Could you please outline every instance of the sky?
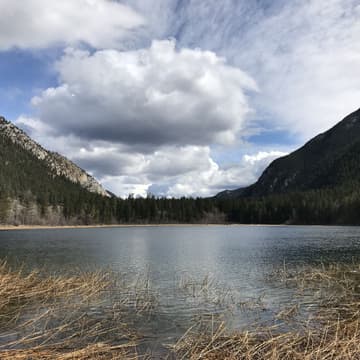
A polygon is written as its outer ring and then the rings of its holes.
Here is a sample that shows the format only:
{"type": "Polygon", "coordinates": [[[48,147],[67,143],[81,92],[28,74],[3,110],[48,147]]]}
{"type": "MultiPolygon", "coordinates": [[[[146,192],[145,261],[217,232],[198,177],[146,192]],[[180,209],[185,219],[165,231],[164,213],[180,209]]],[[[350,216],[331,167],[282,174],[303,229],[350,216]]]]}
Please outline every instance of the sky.
{"type": "Polygon", "coordinates": [[[232,189],[252,184],[271,161],[292,151],[317,134],[326,130],[360,107],[360,0],[138,0],[28,0],[24,1],[0,0],[0,113],[25,131],[45,148],[65,155],[94,176],[108,189],[120,196],[154,194],[160,196],[209,196],[226,189],[232,189]]]}

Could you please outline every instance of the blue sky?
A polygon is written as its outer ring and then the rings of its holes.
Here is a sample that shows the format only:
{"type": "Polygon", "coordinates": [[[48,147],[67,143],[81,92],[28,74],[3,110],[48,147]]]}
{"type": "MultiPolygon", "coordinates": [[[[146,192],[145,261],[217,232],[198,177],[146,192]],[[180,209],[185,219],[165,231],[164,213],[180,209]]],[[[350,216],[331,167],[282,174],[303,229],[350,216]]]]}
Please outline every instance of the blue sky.
{"type": "Polygon", "coordinates": [[[252,183],[272,160],[291,151],[315,135],[325,130],[359,107],[360,47],[360,3],[356,0],[297,0],[291,1],[271,0],[130,0],[126,1],[96,0],[29,0],[25,3],[3,0],[0,4],[3,19],[0,25],[0,113],[24,129],[42,145],[66,155],[91,173],[112,191],[122,196],[132,193],[144,195],[149,191],[165,196],[207,196],[227,188],[235,188],[252,183]]]}

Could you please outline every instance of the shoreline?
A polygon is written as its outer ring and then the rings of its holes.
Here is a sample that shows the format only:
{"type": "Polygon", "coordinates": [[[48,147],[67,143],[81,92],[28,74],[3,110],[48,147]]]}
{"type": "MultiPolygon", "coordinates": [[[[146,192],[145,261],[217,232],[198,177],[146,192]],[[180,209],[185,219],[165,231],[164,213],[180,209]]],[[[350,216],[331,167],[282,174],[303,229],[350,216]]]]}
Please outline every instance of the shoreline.
{"type": "MultiPolygon", "coordinates": [[[[53,225],[55,226],[47,225],[21,225],[17,226],[13,225],[0,225],[0,231],[42,230],[63,229],[85,229],[108,228],[114,228],[137,227],[216,227],[220,226],[233,227],[282,227],[307,226],[315,227],[330,226],[343,226],[341,225],[301,225],[279,224],[231,224],[204,224],[188,223],[190,224],[182,223],[177,224],[175,223],[167,224],[162,223],[160,224],[113,224],[105,225],[107,224],[95,225],[53,225]]],[[[350,225],[342,225],[345,226],[352,226],[350,225]]]]}
{"type": "Polygon", "coordinates": [[[15,230],[30,230],[53,229],[82,229],[103,228],[112,228],[135,227],[173,227],[180,226],[178,227],[195,226],[224,226],[227,224],[107,224],[109,225],[103,224],[99,224],[97,225],[38,225],[17,225],[19,226],[11,225],[0,225],[0,231],[15,230]]]}

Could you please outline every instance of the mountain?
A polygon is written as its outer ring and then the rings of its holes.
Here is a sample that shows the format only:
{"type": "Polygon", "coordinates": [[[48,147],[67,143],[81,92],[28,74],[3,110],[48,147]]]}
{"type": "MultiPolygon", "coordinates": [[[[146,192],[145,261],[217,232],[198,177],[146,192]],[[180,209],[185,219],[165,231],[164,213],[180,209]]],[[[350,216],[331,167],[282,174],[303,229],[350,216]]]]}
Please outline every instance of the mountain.
{"type": "Polygon", "coordinates": [[[29,137],[21,130],[0,116],[0,224],[18,225],[22,224],[59,225],[109,223],[113,223],[116,203],[116,198],[106,191],[95,179],[69,160],[59,154],[47,151],[29,137]]]}
{"type": "Polygon", "coordinates": [[[285,194],[297,192],[303,192],[322,189],[331,189],[344,186],[350,182],[360,182],[360,109],[347,116],[336,125],[329,130],[316,136],[299,149],[286,156],[274,160],[265,170],[256,183],[248,187],[229,191],[224,191],[215,196],[218,198],[235,198],[260,197],[278,194],[285,194]]]}
{"type": "Polygon", "coordinates": [[[85,189],[91,192],[105,196],[109,196],[108,192],[104,189],[100,183],[78,166],[63,156],[57,153],[48,151],[46,150],[33,140],[24,132],[13,124],[5,119],[4,117],[0,117],[0,136],[8,138],[12,143],[17,145],[32,154],[50,168],[53,175],[62,176],[74,183],[78,184],[85,189]]]}

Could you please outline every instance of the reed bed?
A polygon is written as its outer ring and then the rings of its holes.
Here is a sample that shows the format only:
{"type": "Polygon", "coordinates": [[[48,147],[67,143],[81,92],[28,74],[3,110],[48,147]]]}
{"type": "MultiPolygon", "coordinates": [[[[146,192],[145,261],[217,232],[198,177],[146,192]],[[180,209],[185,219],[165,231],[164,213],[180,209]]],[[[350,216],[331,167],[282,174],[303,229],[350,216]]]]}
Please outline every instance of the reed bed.
{"type": "Polygon", "coordinates": [[[137,348],[141,336],[131,324],[131,320],[150,310],[154,300],[150,293],[139,289],[139,281],[135,284],[121,281],[121,288],[118,276],[109,272],[95,272],[81,273],[75,276],[53,275],[47,275],[38,270],[27,273],[23,270],[13,270],[5,262],[0,265],[0,359],[74,359],[78,360],[87,359],[138,359],[137,348]]]}
{"type": "Polygon", "coordinates": [[[109,281],[108,274],[104,273],[86,273],[76,276],[62,277],[64,276],[45,276],[38,270],[27,273],[23,270],[14,270],[9,267],[6,262],[0,263],[0,323],[3,327],[7,322],[12,323],[16,321],[23,310],[31,305],[36,304],[37,306],[51,302],[53,304],[57,301],[62,301],[67,298],[77,297],[82,302],[94,297],[109,286],[109,281]]]}
{"type": "Polygon", "coordinates": [[[286,286],[293,287],[296,291],[298,302],[279,312],[275,317],[273,326],[259,326],[247,331],[234,331],[226,328],[225,322],[220,322],[214,324],[214,320],[205,319],[190,328],[178,342],[174,345],[173,349],[178,359],[220,359],[265,360],[290,359],[299,360],[320,360],[324,359],[341,360],[355,360],[360,359],[360,265],[323,265],[318,267],[310,267],[290,270],[283,268],[271,275],[271,281],[281,282],[286,286]],[[283,326],[284,322],[292,323],[293,330],[284,331],[283,326]],[[301,311],[308,314],[307,318],[293,320],[301,311]],[[281,319],[282,323],[277,322],[281,319]]]}
{"type": "MultiPolygon", "coordinates": [[[[242,331],[227,328],[224,314],[235,307],[249,311],[266,311],[263,299],[240,301],[232,290],[221,287],[211,276],[200,280],[183,276],[178,285],[179,296],[192,298],[200,304],[208,305],[214,312],[199,313],[198,320],[172,345],[163,345],[162,357],[170,359],[291,360],[360,360],[360,265],[325,265],[292,269],[282,268],[274,272],[267,280],[281,287],[290,288],[295,297],[274,316],[271,323],[253,325],[242,331]]],[[[147,354],[143,336],[140,331],[144,322],[159,312],[159,301],[147,277],[139,277],[129,282],[119,275],[108,272],[86,272],[71,276],[46,274],[42,271],[12,270],[6,263],[0,263],[0,359],[13,360],[80,360],[141,359],[160,358],[158,353],[152,356],[147,354]]]]}

